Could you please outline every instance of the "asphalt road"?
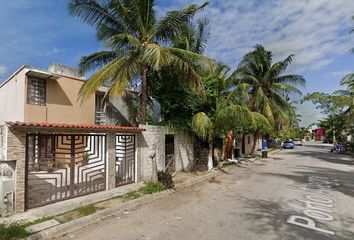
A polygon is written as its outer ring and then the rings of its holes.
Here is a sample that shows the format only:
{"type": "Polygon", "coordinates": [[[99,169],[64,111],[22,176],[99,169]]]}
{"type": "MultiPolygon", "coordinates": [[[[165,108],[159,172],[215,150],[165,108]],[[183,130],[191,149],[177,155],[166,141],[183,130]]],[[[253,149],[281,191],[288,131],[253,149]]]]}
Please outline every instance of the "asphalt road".
{"type": "Polygon", "coordinates": [[[271,159],[264,161],[257,161],[241,168],[228,168],[227,173],[213,180],[174,194],[123,214],[117,218],[109,219],[83,229],[66,237],[66,239],[80,239],[91,240],[108,239],[167,240],[171,239],[180,240],[198,240],[207,239],[214,240],[233,239],[237,240],[282,239],[317,239],[321,240],[332,239],[354,239],[354,159],[347,156],[329,152],[329,148],[322,145],[307,144],[301,147],[297,147],[293,150],[285,150],[271,159]]]}

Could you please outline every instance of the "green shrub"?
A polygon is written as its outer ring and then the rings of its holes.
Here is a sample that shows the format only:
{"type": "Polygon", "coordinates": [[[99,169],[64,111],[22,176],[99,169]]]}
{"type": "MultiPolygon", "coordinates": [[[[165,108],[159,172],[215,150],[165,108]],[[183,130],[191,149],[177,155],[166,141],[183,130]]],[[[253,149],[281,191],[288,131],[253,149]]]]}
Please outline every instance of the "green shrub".
{"type": "Polygon", "coordinates": [[[6,224],[0,224],[0,240],[4,240],[17,239],[25,238],[30,235],[29,234],[26,230],[23,224],[22,224],[18,222],[12,222],[14,223],[6,224]]]}
{"type": "Polygon", "coordinates": [[[152,194],[154,193],[163,191],[165,188],[165,187],[162,183],[158,182],[148,182],[138,190],[144,194],[152,194]]]}
{"type": "Polygon", "coordinates": [[[170,189],[174,188],[174,183],[173,178],[171,173],[167,171],[158,171],[157,175],[158,177],[158,181],[163,184],[166,189],[170,189]]]}

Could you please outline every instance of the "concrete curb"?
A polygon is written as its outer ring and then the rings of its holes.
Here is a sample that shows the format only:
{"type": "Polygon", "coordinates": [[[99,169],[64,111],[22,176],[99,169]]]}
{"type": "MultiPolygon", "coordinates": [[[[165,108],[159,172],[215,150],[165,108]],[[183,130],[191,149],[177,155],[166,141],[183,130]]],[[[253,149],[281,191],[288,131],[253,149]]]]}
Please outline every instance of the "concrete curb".
{"type": "Polygon", "coordinates": [[[140,198],[123,203],[115,207],[108,208],[88,216],[82,217],[77,219],[45,230],[32,235],[25,239],[29,240],[43,240],[59,238],[69,234],[89,225],[96,223],[103,220],[117,216],[130,209],[135,208],[153,201],[160,199],[169,195],[175,192],[175,191],[179,191],[220,175],[224,173],[219,170],[215,170],[215,171],[199,177],[196,179],[188,180],[180,184],[176,185],[175,190],[166,190],[162,192],[144,196],[140,198]]]}
{"type": "Polygon", "coordinates": [[[276,154],[282,151],[282,149],[276,149],[268,153],[270,155],[276,154]]]}

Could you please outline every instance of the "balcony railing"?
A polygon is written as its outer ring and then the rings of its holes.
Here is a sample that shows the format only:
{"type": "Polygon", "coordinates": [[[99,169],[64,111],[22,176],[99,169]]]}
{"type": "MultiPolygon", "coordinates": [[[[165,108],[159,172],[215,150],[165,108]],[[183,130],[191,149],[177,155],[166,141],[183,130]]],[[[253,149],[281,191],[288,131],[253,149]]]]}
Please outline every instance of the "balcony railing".
{"type": "Polygon", "coordinates": [[[105,112],[100,111],[96,111],[96,115],[95,122],[97,125],[106,125],[107,121],[107,117],[105,112]]]}

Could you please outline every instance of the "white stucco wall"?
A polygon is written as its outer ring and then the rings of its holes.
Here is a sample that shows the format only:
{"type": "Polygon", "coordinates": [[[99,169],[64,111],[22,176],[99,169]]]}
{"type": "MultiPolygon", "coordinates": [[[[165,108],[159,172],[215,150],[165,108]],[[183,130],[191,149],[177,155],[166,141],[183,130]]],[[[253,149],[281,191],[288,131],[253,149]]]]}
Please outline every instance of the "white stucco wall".
{"type": "Polygon", "coordinates": [[[6,120],[7,121],[24,121],[25,117],[25,78],[25,74],[29,69],[24,68],[5,82],[0,86],[0,125],[4,124],[6,120]]]}
{"type": "Polygon", "coordinates": [[[156,154],[156,159],[158,170],[163,170],[165,167],[165,134],[174,134],[174,144],[175,166],[175,171],[186,171],[191,170],[194,166],[194,138],[187,133],[183,131],[162,126],[140,125],[139,127],[146,129],[140,136],[139,143],[138,152],[138,156],[141,160],[141,164],[138,168],[139,174],[142,179],[148,179],[152,174],[152,163],[151,159],[149,155],[155,144],[156,154]]]}

